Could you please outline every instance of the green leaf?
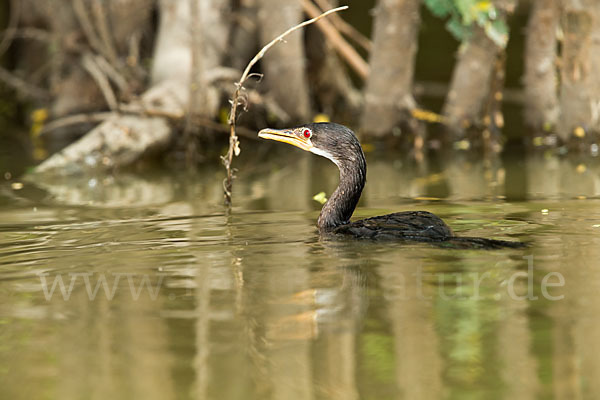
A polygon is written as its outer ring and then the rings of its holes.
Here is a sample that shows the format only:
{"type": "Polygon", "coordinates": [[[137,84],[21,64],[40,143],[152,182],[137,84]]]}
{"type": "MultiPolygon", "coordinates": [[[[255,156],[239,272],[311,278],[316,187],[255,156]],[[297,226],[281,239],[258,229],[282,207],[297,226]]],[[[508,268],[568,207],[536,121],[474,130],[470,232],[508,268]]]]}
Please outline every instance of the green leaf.
{"type": "Polygon", "coordinates": [[[426,5],[432,13],[435,16],[443,18],[449,15],[453,9],[452,1],[448,0],[425,0],[426,5]]]}
{"type": "Polygon", "coordinates": [[[492,22],[489,21],[485,24],[484,28],[487,35],[494,43],[500,47],[504,48],[507,44],[508,40],[508,27],[503,21],[497,20],[492,22]]]}
{"type": "Polygon", "coordinates": [[[468,26],[473,22],[475,15],[474,10],[475,10],[474,6],[475,4],[473,0],[455,0],[455,2],[458,13],[461,17],[463,25],[468,26]]]}
{"type": "Polygon", "coordinates": [[[446,25],[446,27],[453,36],[458,40],[463,41],[468,38],[470,34],[470,30],[466,27],[457,19],[450,19],[446,25]]]}
{"type": "Polygon", "coordinates": [[[498,12],[491,1],[487,0],[425,0],[425,4],[435,16],[442,18],[448,18],[446,27],[454,37],[461,41],[468,39],[471,34],[474,24],[476,24],[485,30],[487,36],[500,47],[505,47],[508,40],[508,28],[505,22],[498,19],[498,12]]]}
{"type": "Polygon", "coordinates": [[[320,203],[320,204],[324,204],[327,200],[326,193],[324,192],[319,192],[319,193],[313,196],[312,199],[320,203]]]}

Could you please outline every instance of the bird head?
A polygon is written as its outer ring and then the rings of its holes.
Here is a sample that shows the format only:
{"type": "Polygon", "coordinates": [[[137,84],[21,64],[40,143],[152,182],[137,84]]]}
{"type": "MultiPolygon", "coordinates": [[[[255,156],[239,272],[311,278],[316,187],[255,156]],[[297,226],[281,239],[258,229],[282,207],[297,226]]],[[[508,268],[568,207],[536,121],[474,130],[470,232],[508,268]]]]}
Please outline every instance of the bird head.
{"type": "Polygon", "coordinates": [[[312,123],[298,126],[293,128],[281,129],[277,129],[267,128],[260,131],[258,135],[260,138],[277,141],[290,144],[301,149],[327,158],[334,162],[339,167],[344,160],[355,161],[356,156],[364,158],[360,145],[355,135],[351,130],[340,124],[326,122],[324,123],[312,123]]]}

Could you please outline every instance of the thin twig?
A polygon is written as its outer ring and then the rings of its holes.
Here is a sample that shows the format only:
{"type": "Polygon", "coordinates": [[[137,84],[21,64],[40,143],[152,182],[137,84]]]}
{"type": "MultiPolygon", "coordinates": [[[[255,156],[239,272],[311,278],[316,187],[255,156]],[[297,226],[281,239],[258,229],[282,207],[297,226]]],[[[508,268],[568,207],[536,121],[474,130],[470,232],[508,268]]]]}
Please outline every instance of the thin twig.
{"type": "MultiPolygon", "coordinates": [[[[40,84],[48,74],[48,70],[49,71],[53,64],[53,60],[45,60],[37,69],[29,73],[28,80],[30,84],[36,85],[40,85],[40,84]]],[[[55,58],[59,58],[58,54],[55,58]]]]}
{"type": "Polygon", "coordinates": [[[12,34],[14,39],[22,39],[39,41],[45,43],[51,43],[56,42],[56,38],[52,34],[47,31],[42,29],[32,28],[20,28],[15,30],[12,34]]]}
{"type": "Polygon", "coordinates": [[[289,29],[274,39],[262,48],[249,63],[243,73],[241,79],[237,82],[240,86],[244,84],[247,79],[251,69],[260,59],[264,57],[264,56],[268,50],[279,42],[283,41],[284,37],[297,30],[303,27],[311,24],[333,13],[345,10],[349,8],[348,6],[342,6],[330,10],[323,13],[309,20],[303,22],[289,29]]]}
{"type": "Polygon", "coordinates": [[[85,3],[84,5],[83,0],[73,0],[72,6],[74,12],[87,40],[92,48],[98,53],[103,54],[102,42],[95,31],[94,27],[87,13],[85,3]]]}
{"type": "Polygon", "coordinates": [[[160,108],[156,108],[148,107],[142,102],[132,102],[127,104],[120,104],[118,111],[119,113],[137,115],[143,115],[155,117],[161,117],[177,121],[179,121],[188,115],[184,111],[178,112],[174,112],[170,111],[160,108]]]}
{"type": "MultiPolygon", "coordinates": [[[[53,120],[44,125],[40,132],[40,136],[47,135],[59,129],[74,125],[85,124],[99,123],[114,117],[122,115],[127,115],[149,117],[160,117],[169,119],[176,123],[181,122],[183,118],[187,118],[187,115],[169,113],[164,111],[139,108],[140,109],[130,109],[115,112],[111,111],[107,112],[89,113],[76,114],[63,117],[53,120]]],[[[214,131],[229,134],[229,126],[212,120],[208,118],[197,116],[192,116],[194,125],[202,126],[214,131]]],[[[258,140],[254,130],[242,127],[237,127],[239,135],[251,140],[258,140]]]]}
{"type": "Polygon", "coordinates": [[[108,25],[108,18],[103,4],[105,0],[93,0],[92,13],[96,22],[96,26],[102,46],[104,50],[104,53],[110,62],[116,65],[118,58],[116,47],[113,39],[110,33],[108,25]]]}
{"type": "MultiPolygon", "coordinates": [[[[350,66],[363,80],[366,79],[369,73],[369,67],[367,63],[358,53],[342,36],[334,26],[328,21],[321,21],[317,26],[329,40],[341,57],[345,59],[350,66]]],[[[310,0],[303,0],[302,4],[305,12],[312,17],[319,15],[320,11],[310,0]]]]}
{"type": "Polygon", "coordinates": [[[82,64],[95,81],[102,93],[108,105],[111,110],[116,110],[118,107],[118,102],[113,90],[107,77],[100,67],[97,64],[94,57],[91,53],[83,54],[82,60],[82,64]]]}
{"type": "Polygon", "coordinates": [[[140,56],[140,35],[137,33],[135,33],[130,36],[128,44],[129,46],[127,61],[128,65],[133,68],[137,67],[139,62],[140,56]]]}
{"type": "Polygon", "coordinates": [[[7,29],[3,32],[3,36],[0,45],[0,56],[3,55],[10,46],[14,38],[15,33],[17,29],[18,23],[20,18],[21,8],[21,0],[12,0],[10,4],[10,18],[7,29]]]}
{"type": "Polygon", "coordinates": [[[230,132],[229,148],[227,154],[220,157],[226,169],[227,175],[223,183],[225,204],[231,207],[232,197],[233,170],[231,168],[233,157],[239,155],[240,150],[238,138],[236,134],[236,127],[237,109],[238,105],[247,105],[242,97],[244,89],[243,85],[250,76],[250,71],[255,64],[262,58],[270,48],[283,40],[285,36],[303,27],[313,23],[333,13],[348,9],[348,6],[342,6],[325,12],[309,20],[303,22],[289,29],[264,46],[247,65],[239,81],[235,84],[236,88],[232,97],[230,114],[229,118],[230,132]]]}
{"type": "Polygon", "coordinates": [[[32,85],[23,79],[15,75],[4,68],[0,67],[0,81],[13,89],[20,95],[26,98],[34,100],[46,100],[50,98],[50,94],[45,90],[36,86],[32,85]]]}
{"type": "Polygon", "coordinates": [[[219,66],[209,70],[205,72],[205,81],[209,83],[213,83],[219,81],[228,81],[228,83],[237,81],[237,77],[239,76],[240,71],[235,68],[219,66]]]}
{"type": "Polygon", "coordinates": [[[129,95],[130,91],[129,85],[125,77],[107,60],[103,56],[99,55],[95,55],[94,59],[97,65],[106,75],[109,79],[115,83],[121,93],[125,95],[129,95]]]}
{"type": "MultiPolygon", "coordinates": [[[[331,16],[331,21],[338,30],[364,49],[365,51],[370,52],[371,50],[372,44],[369,38],[364,35],[354,27],[338,15],[336,14],[331,16]]],[[[332,7],[328,0],[314,0],[321,10],[325,10],[332,7]]]]}
{"type": "Polygon", "coordinates": [[[114,112],[99,112],[101,113],[79,114],[71,115],[54,120],[44,125],[40,132],[40,136],[46,135],[58,129],[70,126],[75,125],[86,123],[97,123],[102,122],[110,118],[119,115],[114,112]]]}
{"type": "MultiPolygon", "coordinates": [[[[210,119],[197,116],[198,117],[194,117],[194,124],[207,128],[210,130],[223,133],[229,133],[229,128],[228,126],[210,119]]],[[[237,131],[238,135],[248,139],[256,141],[260,140],[257,136],[255,131],[251,129],[245,128],[241,126],[237,127],[237,131]]]]}

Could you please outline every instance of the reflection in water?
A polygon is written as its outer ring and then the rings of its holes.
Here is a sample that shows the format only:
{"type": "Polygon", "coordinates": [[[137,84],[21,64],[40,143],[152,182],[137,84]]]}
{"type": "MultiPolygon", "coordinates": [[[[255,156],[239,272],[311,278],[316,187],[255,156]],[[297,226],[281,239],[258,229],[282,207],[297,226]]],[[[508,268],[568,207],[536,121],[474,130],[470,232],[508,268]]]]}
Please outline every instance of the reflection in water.
{"type": "Polygon", "coordinates": [[[192,177],[118,175],[109,180],[48,182],[25,185],[21,192],[1,186],[0,233],[0,382],[3,398],[292,399],[429,398],[594,398],[600,396],[598,355],[600,274],[595,265],[600,255],[600,212],[597,168],[566,160],[526,159],[521,169],[495,162],[477,163],[464,160],[442,166],[409,166],[393,160],[369,160],[368,184],[357,215],[362,217],[405,209],[427,209],[444,217],[457,232],[529,241],[531,247],[524,250],[479,251],[445,250],[424,245],[319,239],[314,226],[320,205],[309,199],[319,191],[331,192],[337,183],[336,168],[296,153],[273,171],[241,169],[234,196],[237,206],[229,217],[221,210],[220,175],[214,170],[192,177]],[[500,200],[505,196],[532,200],[511,203],[500,200]]]}

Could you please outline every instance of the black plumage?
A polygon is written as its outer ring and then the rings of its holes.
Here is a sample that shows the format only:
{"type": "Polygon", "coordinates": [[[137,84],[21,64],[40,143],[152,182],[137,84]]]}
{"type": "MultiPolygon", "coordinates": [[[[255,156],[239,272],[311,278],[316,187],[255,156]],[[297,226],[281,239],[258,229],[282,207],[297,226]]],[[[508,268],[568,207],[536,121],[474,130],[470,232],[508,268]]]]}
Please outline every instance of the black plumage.
{"type": "Polygon", "coordinates": [[[448,225],[441,219],[432,213],[424,211],[400,212],[349,222],[359,200],[366,181],[366,162],[362,148],[354,132],[342,125],[333,123],[312,123],[288,129],[278,130],[267,128],[259,132],[260,137],[291,144],[302,149],[328,158],[338,166],[340,173],[339,185],[324,205],[317,221],[317,225],[321,233],[327,235],[341,235],[380,240],[401,240],[428,242],[455,248],[486,248],[523,247],[524,243],[489,239],[456,236],[448,225]]]}

